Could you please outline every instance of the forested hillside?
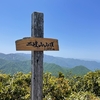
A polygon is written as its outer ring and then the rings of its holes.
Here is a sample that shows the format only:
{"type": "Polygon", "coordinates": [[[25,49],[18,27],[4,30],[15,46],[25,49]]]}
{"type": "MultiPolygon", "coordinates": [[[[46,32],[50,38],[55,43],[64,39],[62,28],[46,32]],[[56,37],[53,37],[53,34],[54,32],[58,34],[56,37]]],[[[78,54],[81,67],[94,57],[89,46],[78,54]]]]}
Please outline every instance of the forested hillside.
{"type": "MultiPolygon", "coordinates": [[[[49,63],[53,63],[58,65],[64,68],[64,67],[67,68],[72,68],[76,66],[80,66],[80,65],[84,66],[90,70],[94,71],[98,69],[100,69],[100,62],[92,61],[84,60],[69,58],[55,57],[54,56],[44,55],[44,62],[49,63]]],[[[2,59],[8,61],[9,61],[13,62],[11,61],[15,62],[20,61],[24,61],[31,60],[31,55],[30,54],[18,53],[12,54],[14,53],[8,54],[6,54],[0,53],[0,59],[2,59]]]]}
{"type": "MultiPolygon", "coordinates": [[[[94,72],[90,72],[83,76],[73,76],[70,78],[65,78],[63,74],[60,71],[58,77],[55,77],[53,76],[49,73],[44,73],[43,78],[43,100],[100,100],[100,70],[98,70],[94,72]]],[[[25,74],[21,72],[17,72],[19,73],[13,75],[13,76],[6,74],[4,74],[0,73],[0,100],[29,100],[30,98],[30,93],[31,77],[31,73],[25,74]]],[[[70,77],[70,74],[69,75],[70,77]]]]}
{"type": "MultiPolygon", "coordinates": [[[[75,75],[83,75],[90,71],[92,71],[87,67],[83,65],[85,64],[86,64],[90,66],[91,66],[91,69],[94,65],[99,67],[99,63],[95,62],[95,63],[91,61],[91,62],[81,60],[73,59],[64,58],[56,57],[45,55],[44,56],[44,63],[43,68],[44,66],[44,72],[50,72],[53,74],[51,75],[58,76],[58,72],[61,72],[65,74],[63,75],[67,76],[68,73],[75,75]],[[63,66],[64,63],[67,66],[63,66]],[[84,64],[82,63],[84,62],[84,64]]],[[[0,70],[4,73],[14,75],[12,74],[16,73],[20,71],[24,73],[29,73],[31,70],[31,65],[30,54],[17,53],[15,54],[6,54],[0,53],[0,70]]],[[[95,68],[97,68],[96,66],[95,68]]]]}
{"type": "MultiPolygon", "coordinates": [[[[10,61],[2,59],[0,59],[0,71],[1,69],[2,73],[9,74],[13,75],[14,74],[21,71],[21,72],[26,73],[27,73],[31,72],[31,61],[30,60],[22,61],[10,61]]],[[[83,66],[75,66],[74,68],[70,68],[62,67],[56,64],[52,63],[45,63],[43,64],[43,68],[44,70],[42,71],[47,72],[51,72],[53,76],[58,76],[59,71],[60,72],[64,73],[64,74],[66,77],[68,73],[71,73],[73,75],[83,75],[90,71],[90,70],[83,66]]]]}

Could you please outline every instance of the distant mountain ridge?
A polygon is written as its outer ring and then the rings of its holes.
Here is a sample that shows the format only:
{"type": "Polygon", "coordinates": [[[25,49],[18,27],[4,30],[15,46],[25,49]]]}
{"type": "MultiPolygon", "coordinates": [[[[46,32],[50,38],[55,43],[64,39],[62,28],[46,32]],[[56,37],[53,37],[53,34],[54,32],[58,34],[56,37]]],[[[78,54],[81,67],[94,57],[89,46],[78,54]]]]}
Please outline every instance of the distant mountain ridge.
{"type": "MultiPolygon", "coordinates": [[[[72,68],[76,66],[80,66],[80,65],[84,66],[89,69],[93,71],[99,69],[100,69],[100,63],[95,61],[88,61],[77,59],[69,58],[55,57],[47,55],[44,55],[44,62],[49,63],[53,63],[65,68],[72,68]]],[[[0,58],[5,60],[12,61],[22,61],[31,60],[31,55],[30,54],[18,53],[13,54],[15,53],[7,54],[0,53],[0,58]]]]}
{"type": "Polygon", "coordinates": [[[31,58],[30,59],[31,55],[30,54],[18,53],[14,53],[8,54],[0,53],[0,58],[3,59],[13,61],[21,61],[30,60],[31,58]]]}
{"type": "Polygon", "coordinates": [[[62,67],[53,63],[44,63],[44,72],[49,72],[53,74],[51,75],[57,76],[59,72],[62,72],[66,77],[67,71],[70,69],[65,68],[65,69],[62,67]]]}
{"type": "MultiPolygon", "coordinates": [[[[28,73],[31,72],[31,61],[30,60],[22,61],[7,61],[3,59],[0,59],[0,63],[2,60],[2,63],[0,65],[0,71],[2,71],[2,73],[11,74],[13,75],[14,74],[18,72],[28,73]]],[[[77,66],[77,68],[71,68],[73,69],[65,68],[64,68],[60,66],[53,63],[44,63],[43,66],[44,71],[43,69],[44,72],[49,72],[54,76],[58,76],[59,72],[62,72],[66,77],[70,71],[72,75],[84,75],[88,72],[91,71],[85,67],[82,68],[81,66],[77,66]],[[82,70],[82,74],[80,73],[82,70]]]]}
{"type": "Polygon", "coordinates": [[[99,69],[100,69],[100,63],[95,61],[89,61],[77,59],[72,58],[68,58],[56,57],[45,55],[44,56],[44,61],[50,63],[54,63],[64,67],[74,68],[73,67],[82,65],[93,71],[99,69]]]}

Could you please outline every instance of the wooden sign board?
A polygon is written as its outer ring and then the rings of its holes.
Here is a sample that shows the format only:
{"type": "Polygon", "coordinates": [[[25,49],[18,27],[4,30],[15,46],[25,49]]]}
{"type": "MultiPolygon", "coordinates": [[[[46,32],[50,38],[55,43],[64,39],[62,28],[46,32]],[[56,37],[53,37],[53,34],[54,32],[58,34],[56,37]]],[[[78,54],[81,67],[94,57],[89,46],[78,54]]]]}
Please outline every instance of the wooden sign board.
{"type": "Polygon", "coordinates": [[[59,50],[58,41],[57,39],[43,38],[37,38],[31,37],[29,38],[25,38],[18,40],[14,43],[16,43],[16,50],[20,50],[31,51],[48,51],[46,50],[53,51],[51,50],[55,51],[53,50],[59,50]]]}

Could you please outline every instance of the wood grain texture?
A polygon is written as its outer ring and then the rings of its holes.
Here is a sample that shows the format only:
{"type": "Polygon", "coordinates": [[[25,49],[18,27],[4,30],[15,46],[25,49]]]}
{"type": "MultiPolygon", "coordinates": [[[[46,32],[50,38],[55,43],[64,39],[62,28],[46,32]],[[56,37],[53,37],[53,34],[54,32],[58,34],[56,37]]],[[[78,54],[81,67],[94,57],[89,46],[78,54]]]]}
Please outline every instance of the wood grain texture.
{"type": "Polygon", "coordinates": [[[37,38],[33,37],[33,39],[31,36],[30,38],[26,38],[22,39],[16,41],[16,50],[27,50],[31,51],[29,50],[39,51],[43,51],[46,50],[44,51],[50,50],[50,51],[54,50],[52,51],[57,50],[59,50],[58,41],[57,39],[43,38],[37,38]]]}
{"type": "MultiPolygon", "coordinates": [[[[42,91],[43,87],[43,51],[32,51],[31,54],[31,63],[32,67],[30,68],[32,68],[32,72],[31,85],[31,100],[42,100],[43,95],[42,91]]],[[[44,23],[43,18],[43,13],[34,12],[31,16],[31,35],[32,37],[43,38],[44,35],[43,28],[44,23]]]]}

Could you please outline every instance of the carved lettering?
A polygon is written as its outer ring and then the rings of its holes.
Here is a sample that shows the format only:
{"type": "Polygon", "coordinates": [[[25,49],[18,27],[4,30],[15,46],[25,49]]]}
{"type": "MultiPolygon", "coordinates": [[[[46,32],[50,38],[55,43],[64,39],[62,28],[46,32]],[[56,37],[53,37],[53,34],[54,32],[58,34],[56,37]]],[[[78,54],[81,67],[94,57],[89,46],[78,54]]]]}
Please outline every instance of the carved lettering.
{"type": "Polygon", "coordinates": [[[45,48],[46,46],[46,49],[51,50],[55,50],[53,49],[54,45],[54,42],[47,43],[46,41],[45,43],[34,41],[36,42],[29,42],[25,45],[27,46],[31,46],[39,48],[40,47],[44,47],[45,48]]]}
{"type": "Polygon", "coordinates": [[[32,42],[28,42],[26,46],[31,46],[32,44],[32,42]]]}
{"type": "Polygon", "coordinates": [[[51,47],[54,47],[54,43],[52,41],[50,44],[51,47]]]}
{"type": "Polygon", "coordinates": [[[41,42],[39,43],[41,44],[37,46],[41,47],[46,47],[46,45],[41,42]]]}

